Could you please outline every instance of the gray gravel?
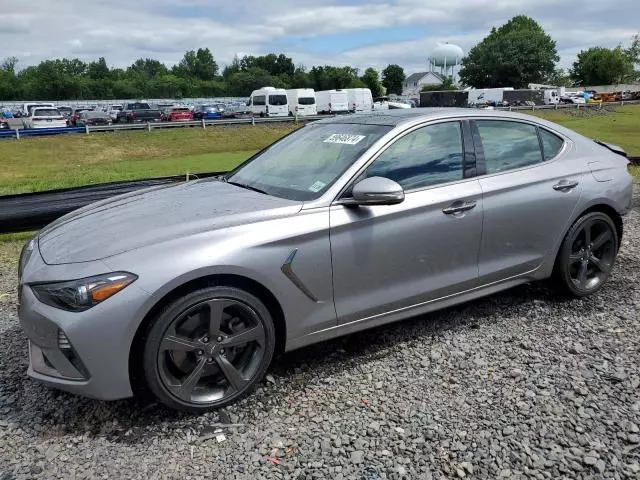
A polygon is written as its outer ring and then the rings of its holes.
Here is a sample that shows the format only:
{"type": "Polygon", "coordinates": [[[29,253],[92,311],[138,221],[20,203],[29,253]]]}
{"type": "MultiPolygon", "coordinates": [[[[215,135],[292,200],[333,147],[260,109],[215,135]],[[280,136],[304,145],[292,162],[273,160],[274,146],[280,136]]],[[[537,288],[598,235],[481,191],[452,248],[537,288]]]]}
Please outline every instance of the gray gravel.
{"type": "MultiPolygon", "coordinates": [[[[26,378],[26,344],[10,301],[0,302],[0,478],[85,478],[362,479],[526,478],[553,479],[640,478],[640,335],[638,328],[640,304],[640,207],[636,197],[636,206],[625,221],[626,233],[615,273],[606,287],[593,298],[567,301],[556,296],[543,285],[524,286],[466,305],[304,349],[278,359],[260,389],[245,401],[219,412],[198,416],[179,414],[137,400],[103,403],[50,390],[26,378]]],[[[17,279],[5,270],[1,270],[0,292],[17,279]]]]}

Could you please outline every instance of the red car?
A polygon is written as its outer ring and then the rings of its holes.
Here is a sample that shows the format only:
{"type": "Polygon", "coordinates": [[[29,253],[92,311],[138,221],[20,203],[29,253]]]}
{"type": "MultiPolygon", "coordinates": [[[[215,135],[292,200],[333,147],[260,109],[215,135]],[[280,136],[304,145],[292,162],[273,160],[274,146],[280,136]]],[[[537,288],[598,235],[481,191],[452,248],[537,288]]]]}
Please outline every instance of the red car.
{"type": "Polygon", "coordinates": [[[186,107],[176,107],[169,110],[164,116],[165,121],[193,121],[193,113],[186,107]]]}

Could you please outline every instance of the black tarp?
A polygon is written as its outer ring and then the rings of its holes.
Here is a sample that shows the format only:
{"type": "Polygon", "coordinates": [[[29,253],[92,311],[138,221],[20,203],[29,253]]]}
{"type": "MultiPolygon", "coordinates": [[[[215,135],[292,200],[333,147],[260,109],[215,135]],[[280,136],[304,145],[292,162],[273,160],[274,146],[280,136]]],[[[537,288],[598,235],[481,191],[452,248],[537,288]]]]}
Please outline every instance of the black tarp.
{"type": "MultiPolygon", "coordinates": [[[[0,196],[0,233],[9,233],[33,230],[41,228],[56,219],[72,211],[97,201],[143,188],[185,181],[185,176],[173,176],[139,180],[115,182],[41,192],[0,196]]],[[[212,172],[191,175],[192,179],[209,177],[219,175],[225,172],[212,172]]]]}

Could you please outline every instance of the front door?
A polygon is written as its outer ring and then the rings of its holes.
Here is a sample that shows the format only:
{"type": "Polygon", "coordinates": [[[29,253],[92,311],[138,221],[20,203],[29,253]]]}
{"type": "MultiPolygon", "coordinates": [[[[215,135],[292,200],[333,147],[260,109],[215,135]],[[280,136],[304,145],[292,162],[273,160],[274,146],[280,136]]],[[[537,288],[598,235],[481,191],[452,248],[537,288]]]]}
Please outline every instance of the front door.
{"type": "Polygon", "coordinates": [[[346,323],[409,307],[475,287],[478,280],[477,264],[482,226],[482,202],[480,186],[476,178],[463,178],[463,146],[460,122],[444,122],[416,129],[400,138],[381,153],[360,177],[382,176],[398,182],[405,190],[405,200],[401,204],[386,206],[357,206],[333,205],[330,212],[330,227],[334,288],[334,299],[339,322],[346,323]]]}

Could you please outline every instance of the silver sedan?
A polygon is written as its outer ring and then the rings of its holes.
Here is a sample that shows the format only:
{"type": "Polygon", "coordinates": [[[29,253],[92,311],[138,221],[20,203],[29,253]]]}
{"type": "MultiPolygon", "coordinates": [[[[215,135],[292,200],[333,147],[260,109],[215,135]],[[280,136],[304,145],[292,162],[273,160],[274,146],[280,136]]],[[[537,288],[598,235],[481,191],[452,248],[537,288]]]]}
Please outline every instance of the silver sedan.
{"type": "Polygon", "coordinates": [[[274,354],[485,296],[520,284],[551,277],[560,290],[575,297],[596,293],[610,275],[622,237],[622,217],[631,206],[632,182],[624,152],[538,118],[502,112],[461,109],[410,109],[316,121],[275,143],[224,177],[144,190],[97,203],[65,216],[42,230],[24,249],[20,259],[19,316],[29,340],[30,376],[51,386],[104,400],[119,399],[145,388],[170,407],[192,411],[224,406],[249,393],[264,376],[274,354]]]}

